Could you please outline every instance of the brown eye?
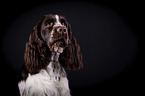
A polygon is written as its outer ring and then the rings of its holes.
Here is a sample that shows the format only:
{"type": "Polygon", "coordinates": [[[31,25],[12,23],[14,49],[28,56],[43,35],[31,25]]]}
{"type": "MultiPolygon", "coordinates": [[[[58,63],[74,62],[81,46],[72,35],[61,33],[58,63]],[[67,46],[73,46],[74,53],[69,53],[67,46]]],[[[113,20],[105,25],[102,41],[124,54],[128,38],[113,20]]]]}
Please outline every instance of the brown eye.
{"type": "Polygon", "coordinates": [[[47,27],[51,27],[53,24],[53,22],[48,22],[47,25],[47,27]]]}
{"type": "Polygon", "coordinates": [[[53,25],[54,20],[53,19],[49,19],[47,21],[46,19],[45,25],[48,27],[54,26],[53,25]]]}
{"type": "Polygon", "coordinates": [[[61,19],[60,22],[61,20],[61,24],[67,27],[67,24],[65,19],[61,19]]]}
{"type": "Polygon", "coordinates": [[[63,21],[62,25],[66,26],[68,25],[64,22],[63,21]]]}

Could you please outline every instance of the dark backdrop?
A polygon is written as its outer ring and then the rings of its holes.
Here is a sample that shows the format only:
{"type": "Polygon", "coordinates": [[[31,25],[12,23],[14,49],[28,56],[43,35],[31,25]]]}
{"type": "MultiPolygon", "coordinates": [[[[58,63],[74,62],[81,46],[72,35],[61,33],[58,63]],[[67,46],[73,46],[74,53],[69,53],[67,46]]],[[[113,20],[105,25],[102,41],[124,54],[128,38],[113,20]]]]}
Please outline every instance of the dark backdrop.
{"type": "Polygon", "coordinates": [[[3,2],[2,13],[1,25],[2,29],[1,33],[1,46],[0,55],[1,73],[2,85],[3,92],[7,95],[11,95],[15,96],[19,95],[16,79],[18,73],[23,64],[23,56],[25,49],[25,44],[28,40],[29,35],[41,17],[45,14],[59,14],[64,15],[67,20],[72,26],[72,31],[81,47],[83,58],[84,68],[79,71],[67,71],[72,96],[79,96],[83,94],[93,94],[97,95],[102,94],[109,94],[107,95],[116,94],[114,95],[123,94],[133,94],[142,92],[141,87],[143,82],[142,81],[144,58],[145,58],[144,54],[145,42],[143,31],[142,19],[143,8],[142,4],[134,1],[130,2],[116,1],[116,2],[104,0],[99,2],[90,1],[82,1],[70,2],[62,1],[48,2],[48,0],[34,1],[29,1],[24,0],[20,1],[7,1],[3,2]]]}

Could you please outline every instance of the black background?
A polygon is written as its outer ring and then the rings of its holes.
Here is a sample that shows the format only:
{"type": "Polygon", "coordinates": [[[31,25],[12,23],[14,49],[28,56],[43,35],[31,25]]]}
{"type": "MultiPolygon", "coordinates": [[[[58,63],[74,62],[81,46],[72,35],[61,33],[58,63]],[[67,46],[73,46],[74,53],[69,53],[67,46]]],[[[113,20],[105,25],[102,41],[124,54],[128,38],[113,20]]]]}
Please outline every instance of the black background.
{"type": "MultiPolygon", "coordinates": [[[[92,94],[96,95],[105,94],[111,95],[112,94],[116,95],[125,94],[138,94],[142,93],[143,81],[143,65],[145,64],[144,57],[145,59],[144,53],[145,45],[144,47],[145,42],[143,26],[143,6],[142,2],[128,1],[120,1],[104,0],[96,2],[91,0],[87,1],[79,1],[85,3],[86,5],[89,4],[89,7],[84,9],[84,5],[76,1],[81,6],[75,6],[72,11],[80,12],[77,10],[82,10],[82,12],[75,14],[71,14],[66,16],[67,11],[63,13],[72,26],[72,31],[77,30],[80,32],[73,32],[76,36],[77,39],[80,44],[83,55],[84,68],[80,71],[67,71],[70,84],[71,91],[73,96],[92,94]],[[98,19],[92,19],[96,16],[100,17],[93,12],[97,9],[93,9],[94,8],[100,8],[96,12],[105,15],[100,15],[104,19],[106,14],[109,19],[102,20],[98,19]],[[86,31],[92,30],[96,29],[98,33],[92,33],[90,32],[86,33],[86,31]],[[114,19],[113,23],[107,23],[114,19]],[[95,23],[100,27],[93,26],[95,23]],[[99,23],[93,21],[100,20],[99,23]],[[110,28],[109,33],[106,31],[110,28]],[[80,25],[82,21],[84,23],[81,25],[80,25]],[[119,27],[119,23],[122,27],[119,27]],[[91,7],[90,4],[94,5],[91,7]],[[100,6],[98,7],[93,7],[94,6],[100,6]],[[79,22],[77,26],[77,21],[79,22]],[[86,21],[86,25],[84,21],[86,21]],[[90,13],[91,8],[92,10],[90,13]],[[114,11],[107,11],[112,10],[114,11]],[[87,14],[92,13],[94,14],[87,14]],[[95,14],[95,16],[92,15],[95,14]],[[84,17],[81,16],[84,15],[84,17]],[[117,33],[114,32],[117,31],[117,33]]],[[[26,0],[22,1],[3,1],[1,9],[1,27],[2,31],[0,32],[1,40],[0,44],[1,44],[0,56],[1,56],[0,60],[1,68],[1,86],[3,90],[2,94],[17,96],[19,96],[19,92],[17,86],[16,77],[20,68],[22,64],[16,65],[12,62],[17,62],[17,56],[19,56],[18,61],[23,62],[22,58],[24,50],[24,44],[27,40],[30,32],[26,32],[26,35],[22,38],[17,38],[20,33],[17,35],[10,33],[16,30],[11,27],[17,27],[15,26],[11,26],[17,19],[23,16],[24,21],[26,16],[24,16],[29,10],[29,14],[28,16],[34,16],[30,14],[30,12],[37,11],[40,12],[39,8],[45,4],[50,3],[54,4],[56,2],[46,0],[36,1],[31,0],[27,1],[26,0]],[[19,44],[21,49],[16,48],[19,44]],[[19,42],[12,42],[14,41],[19,41],[19,42]],[[24,41],[20,44],[20,41],[24,41]],[[14,55],[12,54],[17,53],[14,55]]],[[[38,21],[41,16],[43,12],[39,14],[41,15],[36,16],[36,20],[31,20],[35,23],[29,23],[32,27],[28,29],[22,29],[25,30],[32,30],[34,26],[38,21]]],[[[60,5],[65,6],[62,2],[66,1],[59,1],[60,5]]],[[[15,24],[18,25],[20,22],[15,24]]]]}

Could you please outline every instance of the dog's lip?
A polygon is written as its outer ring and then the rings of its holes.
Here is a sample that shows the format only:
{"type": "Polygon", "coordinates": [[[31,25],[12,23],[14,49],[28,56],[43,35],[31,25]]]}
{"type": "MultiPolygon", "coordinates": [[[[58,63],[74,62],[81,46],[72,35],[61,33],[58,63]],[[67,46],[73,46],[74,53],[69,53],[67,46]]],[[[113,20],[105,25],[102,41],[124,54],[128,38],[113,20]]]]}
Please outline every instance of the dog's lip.
{"type": "Polygon", "coordinates": [[[66,47],[68,43],[67,40],[63,39],[65,38],[59,38],[61,39],[56,39],[55,41],[50,43],[49,41],[48,45],[50,50],[53,51],[54,47],[57,48],[55,47],[61,48],[65,48],[66,47]]]}
{"type": "Polygon", "coordinates": [[[61,38],[56,40],[51,44],[54,45],[56,43],[59,45],[57,46],[64,47],[60,44],[65,44],[66,46],[67,42],[64,38],[61,38]]]}
{"type": "Polygon", "coordinates": [[[60,53],[62,53],[64,48],[55,46],[53,47],[53,51],[60,53]]]}
{"type": "Polygon", "coordinates": [[[64,47],[59,46],[58,47],[57,42],[53,44],[50,48],[50,50],[55,52],[62,53],[64,48],[64,47]]]}

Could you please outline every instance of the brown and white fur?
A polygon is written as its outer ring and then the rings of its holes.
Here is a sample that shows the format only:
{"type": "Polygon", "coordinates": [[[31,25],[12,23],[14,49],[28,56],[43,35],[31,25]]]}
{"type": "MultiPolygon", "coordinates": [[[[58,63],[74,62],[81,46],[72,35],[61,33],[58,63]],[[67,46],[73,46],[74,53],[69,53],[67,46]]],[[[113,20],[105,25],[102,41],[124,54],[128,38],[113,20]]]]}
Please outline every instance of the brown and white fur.
{"type": "Polygon", "coordinates": [[[70,90],[69,88],[67,76],[64,68],[69,69],[75,69],[73,70],[79,69],[83,67],[82,60],[82,56],[81,54],[79,45],[78,45],[74,36],[71,31],[70,25],[63,16],[59,15],[56,15],[50,14],[48,15],[44,15],[43,17],[34,28],[30,35],[29,40],[26,44],[26,48],[24,56],[24,61],[25,61],[18,78],[18,86],[20,91],[20,95],[23,96],[70,96],[70,90]]]}

